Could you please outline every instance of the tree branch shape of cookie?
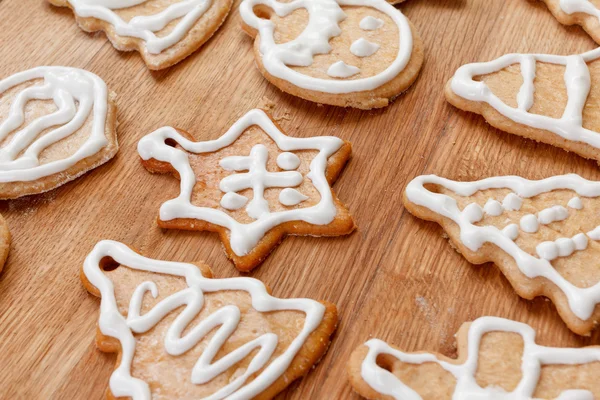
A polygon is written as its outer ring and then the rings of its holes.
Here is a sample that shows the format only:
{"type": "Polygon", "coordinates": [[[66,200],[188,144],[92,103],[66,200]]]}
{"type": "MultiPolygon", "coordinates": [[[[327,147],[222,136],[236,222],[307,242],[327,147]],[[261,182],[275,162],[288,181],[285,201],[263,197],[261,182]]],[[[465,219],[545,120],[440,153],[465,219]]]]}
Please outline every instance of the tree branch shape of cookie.
{"type": "Polygon", "coordinates": [[[0,199],[12,198],[47,191],[76,178],[87,171],[107,161],[114,156],[118,148],[116,136],[116,108],[113,101],[109,99],[107,87],[103,80],[94,74],[81,69],[62,67],[38,67],[33,69],[18,73],[0,81],[0,95],[4,106],[0,108],[0,199]]]}
{"type": "Polygon", "coordinates": [[[563,56],[540,54],[508,54],[489,62],[469,64],[460,67],[446,87],[446,97],[449,102],[461,109],[483,115],[490,124],[497,128],[514,134],[557,146],[576,153],[584,157],[600,161],[600,134],[583,126],[593,126],[594,115],[586,111],[586,102],[590,92],[592,79],[589,64],[600,58],[600,48],[579,55],[563,56]],[[538,73],[544,73],[544,80],[536,80],[538,73]],[[562,83],[555,79],[562,74],[562,83]],[[550,111],[561,115],[547,115],[550,111]],[[515,73],[518,67],[521,73],[515,73]]]}
{"type": "Polygon", "coordinates": [[[600,279],[596,263],[600,246],[600,216],[597,211],[600,203],[600,183],[586,180],[577,175],[571,174],[534,181],[515,176],[495,177],[473,182],[458,182],[431,175],[416,177],[405,189],[405,208],[418,217],[440,223],[462,254],[471,262],[478,264],[494,261],[509,280],[519,295],[528,299],[541,295],[549,297],[570,329],[579,334],[588,335],[600,318],[600,279]]]}
{"type": "Polygon", "coordinates": [[[423,62],[422,44],[408,20],[402,13],[384,0],[297,0],[287,3],[271,0],[244,0],[239,7],[244,23],[244,28],[251,36],[256,37],[255,52],[259,68],[269,81],[288,93],[319,103],[368,109],[387,106],[390,99],[398,95],[413,83],[423,62]],[[382,51],[380,46],[394,46],[398,50],[390,60],[376,57],[388,57],[388,51],[382,51]],[[293,13],[304,9],[309,15],[301,21],[293,19],[293,13]],[[298,34],[291,32],[300,24],[306,24],[304,30],[298,34]],[[316,62],[318,57],[328,57],[334,56],[322,65],[316,62]],[[272,9],[271,19],[262,18],[272,9]],[[389,38],[397,36],[397,43],[391,43],[389,38]],[[370,60],[379,65],[370,66],[370,60]],[[367,71],[373,67],[377,72],[367,71]],[[380,65],[388,65],[384,70],[380,65]]]}
{"type": "Polygon", "coordinates": [[[151,0],[49,0],[53,5],[70,7],[74,12],[82,29],[89,31],[104,30],[117,50],[139,50],[150,69],[162,69],[173,65],[192,53],[208,40],[223,22],[231,7],[231,0],[180,0],[167,2],[166,7],[157,7],[150,4],[151,0]],[[125,16],[119,15],[120,11],[126,12],[125,16]],[[205,22],[200,28],[200,21],[205,22]]]}
{"type": "Polygon", "coordinates": [[[591,400],[600,395],[600,386],[594,372],[600,364],[600,347],[574,348],[557,348],[542,346],[535,343],[535,331],[528,325],[505,319],[493,317],[482,317],[469,324],[464,324],[457,336],[459,357],[455,360],[431,353],[406,353],[398,350],[378,339],[371,339],[353,353],[349,366],[350,381],[357,392],[370,399],[420,400],[424,398],[451,398],[456,400],[481,399],[512,400],[555,399],[560,400],[591,400]],[[511,356],[503,346],[512,348],[522,342],[522,356],[518,367],[509,361],[511,356]],[[552,377],[544,375],[543,368],[566,368],[558,372],[564,379],[554,382],[552,377]],[[508,373],[517,376],[513,388],[503,387],[499,384],[503,379],[506,383],[508,373]],[[487,339],[486,335],[496,335],[487,339]],[[481,367],[488,370],[482,373],[481,367]]]}
{"type": "Polygon", "coordinates": [[[90,292],[101,297],[98,344],[101,350],[121,352],[110,380],[110,390],[115,397],[128,397],[136,400],[151,399],[154,390],[159,390],[162,398],[180,398],[181,394],[204,399],[226,399],[272,398],[294,380],[308,372],[325,352],[337,321],[335,306],[307,299],[280,299],[271,296],[260,281],[250,278],[211,279],[201,273],[211,274],[207,266],[155,260],[143,257],[125,245],[114,241],[100,241],[86,259],[82,275],[83,283],[90,292]],[[156,357],[147,353],[156,351],[157,345],[159,349],[156,357]],[[270,331],[271,327],[284,335],[270,331]]]}
{"type": "Polygon", "coordinates": [[[566,25],[572,25],[576,24],[582,26],[589,35],[600,45],[600,9],[589,0],[544,0],[549,9],[559,22],[566,25]]]}
{"type": "Polygon", "coordinates": [[[279,242],[285,234],[328,236],[347,234],[354,230],[354,224],[348,212],[331,190],[331,186],[350,156],[351,148],[349,143],[335,137],[292,138],[284,135],[264,111],[256,109],[249,112],[239,120],[219,139],[203,142],[195,142],[170,126],[161,128],[141,139],[137,148],[146,168],[153,172],[173,172],[180,178],[180,193],[178,197],[164,203],[160,208],[159,225],[169,228],[218,231],[225,245],[227,253],[238,269],[249,270],[257,266],[279,242]],[[282,152],[277,157],[278,172],[267,170],[268,150],[264,143],[254,143],[247,153],[225,156],[220,159],[217,168],[225,174],[209,181],[219,180],[220,202],[211,207],[197,206],[191,203],[195,192],[208,189],[202,177],[198,177],[191,166],[189,155],[209,155],[234,144],[252,126],[258,126],[282,152]],[[304,176],[299,171],[300,159],[298,155],[305,151],[317,151],[316,155],[309,163],[308,173],[304,176]],[[264,193],[273,188],[282,189],[278,197],[277,210],[272,211],[264,193]],[[305,182],[307,178],[317,192],[313,200],[294,188],[305,182]],[[239,222],[231,213],[244,208],[251,221],[247,223],[239,222]],[[238,193],[248,189],[252,191],[252,199],[238,193]]]}

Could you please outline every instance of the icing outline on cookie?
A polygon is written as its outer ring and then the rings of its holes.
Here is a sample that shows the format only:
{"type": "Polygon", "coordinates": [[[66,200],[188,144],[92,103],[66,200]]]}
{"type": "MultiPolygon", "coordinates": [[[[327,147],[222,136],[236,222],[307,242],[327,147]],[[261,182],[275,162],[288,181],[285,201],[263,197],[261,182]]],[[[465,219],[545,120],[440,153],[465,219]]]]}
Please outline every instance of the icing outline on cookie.
{"type": "Polygon", "coordinates": [[[231,248],[236,255],[241,256],[248,254],[270,229],[285,222],[294,221],[302,221],[317,225],[326,225],[332,222],[338,213],[326,175],[328,158],[341,148],[344,142],[337,137],[325,136],[306,138],[298,138],[290,137],[281,132],[265,112],[258,108],[250,111],[232,125],[228,131],[216,140],[193,142],[185,138],[172,127],[163,127],[143,137],[138,144],[138,152],[143,160],[153,159],[171,164],[180,176],[180,193],[178,197],[167,201],[160,207],[160,220],[167,221],[180,218],[188,218],[202,220],[225,228],[230,231],[231,248]],[[212,208],[191,205],[191,198],[196,180],[186,152],[165,144],[166,140],[173,140],[186,151],[197,154],[214,152],[230,145],[249,128],[255,125],[259,126],[275,143],[284,152],[303,150],[315,150],[320,151],[310,163],[310,172],[306,175],[319,193],[320,201],[314,206],[283,211],[262,213],[259,218],[248,224],[240,223],[223,211],[212,208]]]}
{"type": "Polygon", "coordinates": [[[31,181],[64,171],[78,162],[97,153],[109,144],[105,131],[105,127],[108,109],[108,99],[107,86],[103,80],[91,72],[76,68],[54,67],[38,67],[15,74],[0,81],[0,94],[13,87],[35,79],[44,79],[44,84],[28,86],[16,96],[11,105],[8,117],[0,125],[0,140],[4,140],[11,132],[16,132],[8,144],[0,149],[0,182],[8,182],[31,181]],[[40,165],[38,156],[44,149],[77,132],[85,123],[92,111],[93,117],[91,133],[88,139],[69,157],[40,165]],[[29,100],[53,100],[58,110],[38,118],[18,131],[25,119],[24,110],[29,100]],[[38,138],[39,133],[47,129],[51,131],[38,138]]]}
{"type": "Polygon", "coordinates": [[[583,127],[583,112],[591,87],[591,76],[586,62],[590,62],[600,58],[600,48],[577,55],[565,56],[542,54],[507,54],[493,61],[468,64],[460,67],[456,72],[450,83],[450,87],[453,93],[467,100],[486,103],[505,117],[519,124],[551,132],[567,140],[584,143],[600,149],[600,135],[596,132],[583,127]],[[533,106],[535,89],[534,85],[536,62],[566,66],[564,80],[567,91],[568,101],[562,116],[558,119],[543,115],[530,113],[529,109],[533,106]],[[518,107],[514,108],[508,105],[495,95],[483,81],[475,81],[475,77],[498,72],[514,64],[519,64],[523,79],[523,83],[517,96],[518,107]]]}
{"type": "MultiPolygon", "coordinates": [[[[318,327],[324,316],[325,308],[321,303],[310,299],[279,299],[269,295],[263,283],[253,278],[210,279],[203,276],[198,267],[192,264],[157,260],[146,258],[119,242],[105,240],[98,243],[87,257],[83,269],[86,279],[100,292],[101,302],[98,326],[103,335],[119,340],[121,348],[121,361],[110,377],[110,390],[115,397],[131,397],[135,400],[151,399],[150,387],[143,381],[131,376],[130,370],[134,355],[136,343],[134,333],[143,333],[149,330],[166,315],[185,304],[184,309],[171,325],[165,339],[166,352],[172,355],[180,355],[192,348],[199,340],[186,340],[207,324],[219,328],[191,372],[191,380],[195,383],[205,383],[226,370],[233,359],[241,353],[250,353],[253,349],[260,348],[245,373],[205,399],[247,399],[258,395],[278,379],[289,366],[309,335],[318,327]],[[192,318],[202,309],[204,292],[228,291],[239,290],[248,292],[252,299],[252,307],[259,312],[294,310],[304,313],[306,317],[302,330],[283,353],[275,358],[251,382],[243,386],[248,377],[265,366],[276,347],[278,339],[275,334],[269,333],[247,343],[221,359],[216,363],[211,363],[218,350],[239,324],[239,309],[234,306],[226,306],[216,311],[185,335],[181,336],[189,321],[190,313],[192,318]],[[147,281],[140,284],[133,293],[127,318],[119,312],[112,283],[101,268],[101,259],[108,257],[128,268],[162,274],[184,277],[188,287],[164,299],[143,315],[139,315],[143,295],[148,291],[155,297],[159,294],[155,282],[147,281]]],[[[208,330],[197,339],[203,339],[212,329],[208,330]]]]}
{"type": "Polygon", "coordinates": [[[523,250],[500,230],[494,226],[476,226],[471,213],[462,212],[458,207],[456,200],[449,196],[427,190],[424,185],[429,184],[436,184],[454,192],[460,196],[470,196],[481,190],[507,188],[523,198],[528,198],[559,189],[569,189],[584,197],[600,197],[600,182],[589,181],[575,174],[569,174],[533,181],[516,176],[493,177],[471,182],[459,182],[432,175],[418,176],[408,184],[405,192],[407,200],[416,205],[424,207],[455,222],[460,230],[460,240],[469,250],[476,252],[485,243],[492,243],[512,257],[521,273],[531,279],[538,277],[546,278],[557,286],[566,297],[570,308],[574,315],[583,320],[589,319],[600,300],[600,282],[588,288],[579,288],[560,275],[548,260],[535,257],[523,250]]]}
{"type": "MultiPolygon", "coordinates": [[[[267,72],[273,76],[287,81],[300,88],[321,92],[339,94],[373,90],[392,80],[402,72],[411,58],[413,46],[413,37],[410,25],[406,17],[398,10],[384,0],[295,0],[289,3],[282,3],[275,0],[244,0],[240,6],[240,14],[247,25],[257,30],[260,36],[260,51],[263,65],[267,72]],[[332,50],[328,40],[340,35],[341,29],[338,24],[346,18],[341,6],[361,6],[373,8],[389,16],[399,29],[399,44],[398,55],[391,65],[378,74],[370,77],[350,80],[333,80],[310,77],[294,70],[288,66],[310,66],[313,62],[313,56],[328,53],[332,50]],[[280,17],[284,17],[301,8],[307,9],[309,16],[309,21],[303,32],[295,39],[282,44],[275,43],[274,36],[275,24],[271,21],[257,16],[252,9],[260,5],[270,7],[280,17]]],[[[364,29],[375,29],[381,25],[368,21],[360,26],[364,29]]]]}
{"type": "Polygon", "coordinates": [[[187,34],[192,27],[205,13],[212,4],[212,0],[184,0],[170,5],[164,10],[156,14],[147,16],[141,15],[133,18],[127,23],[112,10],[132,7],[141,4],[149,0],[67,0],[73,8],[77,16],[85,18],[92,17],[106,22],[112,25],[119,36],[137,38],[144,41],[146,50],[151,54],[158,54],[177,43],[187,34]],[[180,18],[182,19],[170,33],[160,37],[155,34],[166,27],[169,23],[180,18]]]}
{"type": "Polygon", "coordinates": [[[586,0],[560,0],[559,5],[562,11],[569,15],[577,13],[583,13],[597,17],[600,21],[600,10],[593,5],[590,1],[586,0]]]}
{"type": "MultiPolygon", "coordinates": [[[[476,398],[489,398],[511,400],[532,400],[540,377],[542,365],[562,364],[573,365],[600,361],[600,348],[557,348],[542,346],[535,343],[536,331],[527,324],[496,317],[483,317],[472,322],[468,330],[467,359],[463,364],[456,364],[439,359],[436,355],[428,353],[405,353],[395,349],[379,339],[371,339],[365,343],[369,350],[361,365],[361,377],[370,386],[379,393],[403,400],[420,400],[421,396],[394,375],[377,364],[377,357],[383,353],[408,364],[436,363],[456,378],[456,384],[452,398],[456,400],[464,400],[476,398]],[[478,385],[476,379],[480,343],[484,334],[499,331],[519,334],[523,339],[524,345],[521,370],[523,375],[515,390],[509,393],[491,386],[483,388],[478,385]]],[[[593,394],[586,390],[564,390],[556,400],[594,400],[593,394]]]]}

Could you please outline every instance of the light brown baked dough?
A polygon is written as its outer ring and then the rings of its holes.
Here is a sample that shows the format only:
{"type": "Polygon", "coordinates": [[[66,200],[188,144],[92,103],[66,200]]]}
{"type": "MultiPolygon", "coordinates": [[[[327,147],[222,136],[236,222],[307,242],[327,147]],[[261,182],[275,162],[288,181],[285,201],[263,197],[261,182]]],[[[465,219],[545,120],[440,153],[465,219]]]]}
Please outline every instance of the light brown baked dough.
{"type": "Polygon", "coordinates": [[[1,273],[8,257],[9,251],[10,250],[11,236],[8,225],[5,219],[0,215],[0,271],[1,273]]]}
{"type": "MultiPolygon", "coordinates": [[[[166,221],[158,218],[157,223],[161,228],[203,231],[209,231],[218,233],[228,257],[239,271],[248,272],[260,265],[286,235],[307,236],[337,236],[350,234],[356,227],[349,211],[332,190],[332,194],[337,213],[333,221],[326,225],[317,225],[302,221],[291,221],[276,226],[269,231],[248,254],[239,257],[231,248],[229,231],[223,227],[199,219],[174,219],[166,221]]],[[[237,221],[245,224],[254,221],[243,208],[233,211],[224,209],[219,203],[224,194],[219,188],[219,182],[225,177],[234,173],[219,166],[220,160],[228,156],[248,155],[253,147],[258,144],[264,144],[269,152],[267,167],[268,171],[282,171],[276,164],[277,155],[283,152],[262,129],[255,125],[249,128],[231,145],[212,153],[201,154],[187,153],[196,178],[192,196],[192,204],[196,206],[214,208],[227,213],[237,221]]],[[[296,206],[289,207],[279,203],[278,198],[281,188],[267,188],[263,197],[268,201],[271,212],[284,211],[289,209],[310,207],[318,203],[320,199],[319,193],[306,175],[309,171],[311,161],[318,152],[314,150],[292,151],[302,160],[297,170],[304,176],[303,182],[294,188],[310,198],[296,206]]],[[[340,149],[329,158],[326,171],[326,177],[330,187],[335,182],[351,156],[352,148],[350,142],[344,142],[340,149]]],[[[154,173],[171,173],[178,178],[178,174],[171,164],[150,159],[141,161],[147,170],[154,173]]],[[[252,188],[237,192],[252,199],[252,188]]],[[[195,141],[191,134],[178,130],[180,134],[190,140],[195,141]]]]}
{"type": "MultiPolygon", "coordinates": [[[[597,16],[579,12],[571,14],[565,13],[560,6],[560,0],[542,0],[554,16],[561,24],[568,25],[579,25],[589,34],[596,43],[600,44],[600,22],[597,16]]],[[[589,0],[590,5],[594,6],[598,9],[600,9],[600,2],[596,0],[589,0]]]]}
{"type": "MultiPolygon", "coordinates": [[[[150,388],[153,398],[170,399],[176,400],[185,398],[196,399],[204,398],[214,393],[247,368],[255,352],[205,384],[193,384],[190,379],[192,369],[213,336],[212,331],[186,352],[176,357],[165,352],[164,343],[166,332],[184,308],[168,314],[149,331],[141,334],[135,334],[136,347],[131,369],[131,375],[146,382],[150,388]]],[[[240,323],[220,348],[213,360],[218,360],[243,345],[266,333],[274,333],[280,338],[271,360],[280,355],[296,337],[302,328],[305,318],[303,312],[286,310],[262,313],[253,308],[248,291],[229,291],[204,292],[204,304],[200,313],[193,318],[183,334],[223,306],[237,306],[241,312],[240,323]]],[[[101,262],[104,275],[112,282],[115,297],[120,314],[126,317],[133,292],[141,283],[149,281],[154,282],[158,289],[158,295],[155,299],[147,292],[143,299],[141,315],[146,314],[160,301],[188,287],[184,277],[135,269],[116,263],[111,257],[104,257],[101,262]]],[[[266,389],[254,398],[264,400],[271,399],[284,390],[293,382],[309,373],[321,359],[329,348],[331,337],[337,326],[338,320],[336,306],[327,302],[321,302],[326,308],[320,324],[308,337],[287,369],[266,389]]],[[[96,335],[96,347],[103,352],[118,353],[116,367],[121,363],[121,345],[117,339],[104,335],[98,327],[96,335]]],[[[82,267],[80,276],[84,287],[93,295],[99,297],[100,291],[88,281],[82,267]]],[[[197,261],[196,265],[204,277],[213,278],[212,270],[204,263],[197,261]]],[[[108,399],[116,399],[108,388],[106,394],[108,399]]],[[[254,375],[243,384],[247,386],[253,379],[254,375]]]]}
{"type": "MultiPolygon", "coordinates": [[[[493,216],[484,212],[482,220],[472,224],[476,226],[491,226],[502,230],[513,223],[519,227],[518,236],[513,242],[523,251],[539,259],[536,247],[543,242],[556,240],[560,238],[571,238],[578,234],[586,234],[588,243],[585,249],[564,257],[558,257],[551,261],[552,267],[567,281],[579,288],[588,288],[600,283],[600,271],[597,260],[600,256],[600,241],[590,238],[588,233],[600,226],[600,197],[580,197],[584,207],[578,210],[568,207],[569,201],[578,195],[574,191],[561,189],[548,192],[529,198],[522,198],[522,205],[519,210],[504,210],[499,216],[493,216]],[[569,214],[566,219],[546,224],[539,223],[539,230],[534,233],[526,233],[521,224],[521,219],[528,214],[538,215],[539,211],[559,205],[567,209],[569,214]]],[[[600,323],[600,304],[596,303],[591,316],[585,320],[578,318],[570,306],[564,292],[550,280],[541,276],[529,278],[520,270],[514,258],[495,244],[486,241],[476,252],[466,247],[462,240],[460,227],[451,219],[428,208],[410,201],[405,192],[404,197],[404,204],[407,210],[417,217],[440,224],[449,237],[452,246],[470,262],[474,264],[495,263],[509,281],[519,296],[530,300],[538,296],[545,296],[553,302],[559,314],[569,328],[574,332],[581,335],[588,335],[600,323]]],[[[426,184],[425,189],[430,192],[443,194],[456,201],[459,209],[463,210],[470,204],[475,203],[483,208],[491,198],[502,203],[511,190],[502,188],[477,191],[470,196],[462,196],[441,185],[435,184],[426,184]]]]}
{"type": "MultiPolygon", "coordinates": [[[[476,383],[482,388],[495,387],[507,392],[515,390],[522,377],[523,338],[518,334],[501,331],[493,331],[483,335],[479,348],[476,373],[476,383]]],[[[456,387],[456,378],[450,373],[436,363],[428,362],[421,364],[404,363],[392,355],[382,353],[377,360],[377,365],[390,372],[400,381],[418,394],[424,400],[451,400],[456,387]]],[[[600,382],[597,378],[597,372],[600,368],[600,361],[585,364],[565,365],[566,364],[543,365],[535,392],[535,399],[556,399],[564,390],[589,390],[597,399],[600,394],[600,382]]],[[[369,350],[366,345],[361,345],[352,354],[347,367],[349,379],[353,389],[360,395],[370,400],[394,400],[393,397],[380,393],[372,387],[362,378],[361,367],[369,350]]],[[[472,323],[464,323],[456,336],[458,358],[450,358],[438,353],[432,353],[439,360],[454,365],[463,365],[467,359],[469,342],[468,333],[472,323]]],[[[409,353],[410,354],[429,354],[424,352],[409,353]]],[[[598,349],[597,345],[585,349],[598,349]]],[[[401,350],[391,346],[396,350],[401,350]]]]}
{"type": "MultiPolygon", "coordinates": [[[[0,199],[12,199],[24,196],[46,192],[56,188],[79,177],[89,171],[105,163],[114,157],[118,151],[117,128],[117,117],[116,94],[109,91],[107,112],[105,126],[105,136],[109,143],[97,152],[77,162],[65,170],[35,180],[25,181],[4,182],[0,183],[0,199]]],[[[39,160],[41,165],[54,161],[63,159],[73,154],[91,136],[94,113],[91,112],[83,126],[73,134],[57,142],[46,148],[40,153],[39,160]]],[[[18,130],[28,126],[35,120],[41,117],[55,112],[57,108],[53,100],[43,100],[35,99],[29,101],[25,108],[25,119],[23,124],[16,129],[11,131],[4,140],[0,141],[0,149],[8,144],[18,130]]],[[[15,98],[23,89],[36,85],[44,85],[43,79],[34,79],[13,87],[0,95],[0,122],[5,121],[15,98]]],[[[49,131],[42,131],[41,137],[49,131]]]]}
{"type": "MultiPolygon", "coordinates": [[[[112,25],[105,21],[91,17],[81,17],[75,14],[76,21],[81,29],[87,32],[103,31],[116,49],[122,51],[138,51],[149,69],[154,70],[161,70],[177,64],[200,48],[205,42],[209,40],[224,22],[233,4],[233,0],[212,0],[212,3],[205,13],[196,21],[184,37],[177,43],[157,54],[148,53],[144,41],[138,38],[118,35],[112,25]]],[[[113,11],[126,21],[136,16],[143,16],[152,15],[163,10],[172,4],[179,2],[181,0],[149,0],[139,5],[113,11]]],[[[180,19],[173,21],[156,34],[160,37],[172,31],[180,19]]],[[[73,8],[68,0],[46,0],[56,6],[73,8]]]]}
{"type": "MultiPolygon", "coordinates": [[[[350,80],[371,77],[386,69],[396,57],[398,51],[399,33],[397,27],[387,14],[368,7],[342,7],[347,17],[339,25],[343,33],[329,41],[333,50],[327,54],[314,55],[314,62],[309,67],[291,67],[295,71],[313,77],[331,80],[350,80]],[[350,45],[359,38],[364,38],[381,46],[373,56],[359,58],[350,52],[350,45]],[[359,68],[361,72],[348,78],[332,78],[327,73],[329,66],[340,60],[359,68]],[[384,21],[384,25],[376,31],[363,31],[358,25],[365,16],[372,16],[384,21]]],[[[383,108],[389,105],[391,101],[409,88],[417,78],[424,60],[424,51],[422,41],[413,25],[409,21],[413,38],[413,47],[411,57],[405,68],[394,78],[376,89],[365,91],[338,94],[328,93],[301,88],[286,80],[273,76],[265,69],[260,52],[260,36],[256,30],[247,24],[242,24],[244,31],[254,39],[254,54],[257,66],[266,79],[284,92],[316,103],[363,109],[383,108]]],[[[308,13],[304,10],[296,11],[283,18],[279,17],[268,8],[260,7],[260,15],[270,19],[275,25],[275,43],[283,43],[293,40],[302,32],[308,21],[308,13]]]]}
{"type": "MultiPolygon", "coordinates": [[[[600,161],[600,149],[582,141],[568,139],[550,131],[533,127],[512,119],[502,114],[486,102],[470,100],[462,97],[452,90],[452,78],[445,86],[445,96],[448,102],[462,110],[482,115],[489,124],[498,129],[519,136],[555,146],[574,153],[586,158],[600,161]]],[[[528,110],[529,114],[546,116],[557,120],[561,119],[567,105],[568,97],[564,79],[565,71],[565,66],[539,62],[535,62],[534,99],[532,107],[528,110]]],[[[520,64],[515,64],[487,75],[475,76],[473,80],[483,82],[493,94],[509,107],[517,108],[517,98],[523,82],[520,64]]],[[[600,104],[600,87],[595,82],[595,77],[600,76],[600,59],[587,63],[592,80],[590,93],[587,97],[583,111],[583,127],[595,133],[600,132],[600,117],[596,110],[600,104]]]]}

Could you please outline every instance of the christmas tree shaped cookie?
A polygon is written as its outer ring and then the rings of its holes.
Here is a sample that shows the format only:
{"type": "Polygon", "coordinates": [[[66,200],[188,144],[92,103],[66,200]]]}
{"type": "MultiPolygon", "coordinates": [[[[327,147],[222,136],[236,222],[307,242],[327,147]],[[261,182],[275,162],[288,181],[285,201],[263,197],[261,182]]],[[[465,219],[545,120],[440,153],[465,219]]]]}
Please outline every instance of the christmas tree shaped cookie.
{"type": "Polygon", "coordinates": [[[458,250],[472,263],[479,264],[492,261],[500,268],[520,296],[530,300],[541,295],[551,299],[568,327],[578,334],[587,335],[600,322],[600,272],[598,261],[600,253],[600,183],[586,180],[577,175],[571,174],[534,181],[515,176],[495,177],[473,182],[457,182],[432,175],[416,177],[405,189],[405,207],[417,217],[436,222],[443,227],[458,250]]]}
{"type": "Polygon", "coordinates": [[[201,399],[271,399],[295,380],[307,374],[326,352],[337,323],[337,313],[334,305],[307,299],[283,299],[272,297],[260,281],[250,278],[213,279],[209,268],[202,264],[191,264],[154,260],[142,256],[123,244],[111,241],[101,241],[86,258],[81,275],[83,284],[90,293],[100,297],[100,312],[96,342],[99,350],[120,353],[109,382],[109,397],[126,397],[135,400],[196,398],[201,399]]]}

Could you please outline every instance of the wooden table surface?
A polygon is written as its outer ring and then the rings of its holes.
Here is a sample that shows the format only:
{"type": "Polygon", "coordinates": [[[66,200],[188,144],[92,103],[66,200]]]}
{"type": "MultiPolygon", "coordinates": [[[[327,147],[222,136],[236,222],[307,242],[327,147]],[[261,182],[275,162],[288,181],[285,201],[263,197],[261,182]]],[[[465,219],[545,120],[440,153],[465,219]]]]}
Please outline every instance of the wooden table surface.
{"type": "Polygon", "coordinates": [[[426,59],[421,75],[412,87],[387,108],[370,112],[319,105],[283,94],[264,79],[254,65],[250,40],[241,30],[237,1],[225,24],[201,50],[171,69],[150,73],[137,53],[117,52],[102,33],[89,35],[79,30],[70,11],[51,7],[42,0],[0,0],[0,77],[40,65],[65,65],[88,69],[102,77],[118,96],[119,140],[121,147],[115,159],[81,178],[47,194],[0,203],[0,211],[8,221],[13,237],[12,249],[0,281],[0,398],[102,399],[115,362],[115,355],[98,352],[93,344],[100,301],[86,293],[79,280],[79,270],[85,257],[99,239],[114,239],[132,245],[150,257],[181,261],[205,260],[220,278],[240,275],[226,258],[216,234],[159,230],[155,221],[160,204],[178,194],[178,181],[170,177],[148,174],[139,162],[135,146],[141,137],[164,124],[183,128],[202,140],[219,137],[238,117],[268,98],[275,103],[274,113],[290,136],[334,135],[354,143],[354,156],[334,188],[349,207],[359,228],[352,236],[337,238],[289,237],[251,276],[261,279],[280,297],[308,297],[337,303],[341,322],[326,358],[304,379],[293,384],[280,398],[301,399],[356,398],[346,380],[346,363],[352,350],[372,336],[384,339],[408,351],[423,349],[453,355],[454,334],[462,323],[489,314],[529,323],[538,330],[540,343],[555,346],[580,346],[600,343],[599,331],[590,338],[577,337],[564,326],[551,303],[542,298],[530,301],[520,299],[494,265],[472,266],[451,248],[438,225],[418,220],[404,210],[401,197],[407,181],[420,174],[433,173],[454,179],[474,180],[489,176],[515,174],[534,179],[570,172],[600,181],[598,164],[561,150],[503,133],[487,125],[481,117],[459,111],[444,101],[443,86],[457,68],[466,62],[490,60],[507,52],[575,53],[597,47],[580,28],[559,25],[541,2],[521,0],[410,0],[399,7],[417,27],[425,43],[426,59]]]}

